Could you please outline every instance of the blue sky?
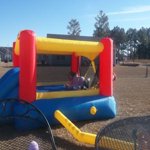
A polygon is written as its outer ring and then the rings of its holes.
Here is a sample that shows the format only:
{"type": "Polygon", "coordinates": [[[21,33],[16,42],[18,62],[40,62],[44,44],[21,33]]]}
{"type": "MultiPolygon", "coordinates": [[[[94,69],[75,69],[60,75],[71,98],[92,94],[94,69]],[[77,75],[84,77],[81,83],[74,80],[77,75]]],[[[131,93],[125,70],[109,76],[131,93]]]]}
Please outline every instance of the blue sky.
{"type": "Polygon", "coordinates": [[[12,46],[12,42],[15,41],[17,35],[21,30],[28,29],[34,30],[37,36],[46,36],[47,33],[62,34],[67,34],[67,28],[68,22],[72,19],[77,19],[80,23],[81,31],[82,29],[81,35],[92,36],[94,28],[95,18],[100,10],[103,10],[109,18],[109,25],[111,30],[115,26],[123,27],[127,30],[129,28],[136,28],[138,29],[142,27],[150,27],[150,0],[90,0],[0,0],[0,46],[12,46]]]}

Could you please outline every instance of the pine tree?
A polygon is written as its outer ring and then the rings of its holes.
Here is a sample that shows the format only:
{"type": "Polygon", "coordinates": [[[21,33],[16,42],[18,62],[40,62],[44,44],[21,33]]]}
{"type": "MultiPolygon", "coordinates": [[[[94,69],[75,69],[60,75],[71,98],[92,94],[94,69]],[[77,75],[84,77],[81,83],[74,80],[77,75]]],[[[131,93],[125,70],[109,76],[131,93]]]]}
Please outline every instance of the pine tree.
{"type": "Polygon", "coordinates": [[[100,38],[105,37],[109,35],[109,24],[107,15],[101,10],[97,16],[98,17],[95,17],[96,22],[94,26],[95,26],[95,29],[93,35],[95,37],[99,37],[100,38]]]}
{"type": "Polygon", "coordinates": [[[68,34],[71,35],[79,36],[81,31],[79,22],[75,19],[71,19],[71,21],[69,21],[69,25],[67,27],[68,31],[69,29],[68,34]]]}

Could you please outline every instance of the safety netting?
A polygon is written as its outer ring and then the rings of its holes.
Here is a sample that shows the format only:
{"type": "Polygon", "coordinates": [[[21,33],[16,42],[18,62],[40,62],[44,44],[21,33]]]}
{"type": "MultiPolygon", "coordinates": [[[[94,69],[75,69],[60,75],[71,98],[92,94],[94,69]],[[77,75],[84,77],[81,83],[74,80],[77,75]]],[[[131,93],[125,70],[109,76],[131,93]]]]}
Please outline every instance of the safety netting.
{"type": "Polygon", "coordinates": [[[108,125],[99,131],[97,135],[95,144],[96,150],[149,150],[150,148],[150,116],[143,116],[139,117],[132,117],[119,120],[112,123],[108,125]]]}

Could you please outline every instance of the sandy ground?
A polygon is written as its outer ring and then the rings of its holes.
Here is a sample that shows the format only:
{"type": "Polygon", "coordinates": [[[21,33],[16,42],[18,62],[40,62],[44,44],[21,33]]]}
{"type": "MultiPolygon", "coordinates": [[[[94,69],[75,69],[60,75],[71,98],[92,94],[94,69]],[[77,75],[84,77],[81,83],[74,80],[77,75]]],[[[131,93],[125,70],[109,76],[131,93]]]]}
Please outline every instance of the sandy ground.
{"type": "MultiPolygon", "coordinates": [[[[101,128],[110,123],[116,120],[123,118],[134,116],[139,116],[150,115],[150,66],[149,69],[149,74],[148,78],[145,78],[145,75],[146,67],[141,65],[139,66],[134,67],[128,66],[123,66],[117,65],[114,69],[114,70],[117,75],[117,79],[114,83],[114,96],[116,99],[118,112],[116,117],[113,119],[96,121],[88,122],[90,121],[76,123],[76,124],[82,131],[96,134],[101,128]]],[[[95,147],[80,143],[73,138],[67,130],[60,126],[58,127],[51,127],[53,128],[52,132],[53,132],[56,143],[57,146],[59,150],[82,150],[86,149],[87,150],[91,150],[95,147]]],[[[60,68],[56,67],[57,68],[51,67],[45,67],[43,68],[38,68],[38,80],[41,81],[47,81],[50,77],[54,82],[54,78],[56,77],[61,80],[62,74],[60,76],[60,71],[64,73],[66,75],[68,71],[69,70],[63,67],[60,68]]],[[[7,70],[11,68],[11,64],[6,64],[2,63],[4,64],[0,64],[0,76],[2,76],[7,70]]],[[[5,138],[3,138],[2,142],[0,141],[0,149],[2,149],[2,145],[1,144],[4,144],[8,142],[11,143],[12,137],[9,140],[6,138],[7,134],[4,134],[5,138]]],[[[44,139],[43,137],[43,141],[45,141],[44,139]]],[[[15,145],[19,143],[17,141],[17,143],[15,145]]]]}

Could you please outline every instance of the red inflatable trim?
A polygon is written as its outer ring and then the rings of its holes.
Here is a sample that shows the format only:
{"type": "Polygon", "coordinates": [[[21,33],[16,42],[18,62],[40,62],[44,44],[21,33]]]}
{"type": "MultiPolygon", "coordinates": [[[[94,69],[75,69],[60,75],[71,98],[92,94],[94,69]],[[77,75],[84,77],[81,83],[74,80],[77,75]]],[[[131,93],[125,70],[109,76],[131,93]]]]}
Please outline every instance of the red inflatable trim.
{"type": "Polygon", "coordinates": [[[35,38],[35,33],[33,31],[27,30],[25,30],[20,33],[20,67],[19,86],[19,95],[20,99],[22,99],[29,102],[32,102],[36,100],[36,55],[35,38]]]}
{"type": "Polygon", "coordinates": [[[99,71],[100,70],[99,74],[100,80],[100,95],[107,96],[113,96],[113,41],[109,38],[105,38],[100,41],[102,42],[104,46],[104,50],[100,55],[100,67],[99,71]]]}

